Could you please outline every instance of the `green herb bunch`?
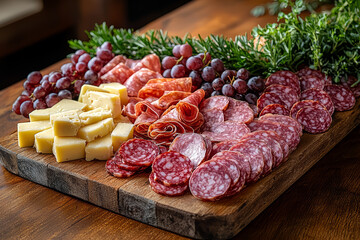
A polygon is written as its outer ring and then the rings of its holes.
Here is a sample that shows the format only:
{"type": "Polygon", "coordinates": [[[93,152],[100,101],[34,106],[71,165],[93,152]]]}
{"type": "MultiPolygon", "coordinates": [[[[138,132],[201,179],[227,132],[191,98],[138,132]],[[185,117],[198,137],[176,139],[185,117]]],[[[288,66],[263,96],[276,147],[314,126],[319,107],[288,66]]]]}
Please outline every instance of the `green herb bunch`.
{"type": "Polygon", "coordinates": [[[95,29],[87,33],[90,41],[71,40],[68,45],[75,50],[82,49],[94,55],[97,47],[106,41],[112,42],[114,54],[121,54],[134,59],[139,59],[151,53],[155,53],[161,58],[172,55],[172,48],[177,44],[189,43],[193,48],[195,53],[210,52],[213,58],[221,58],[227,68],[232,69],[247,68],[251,73],[265,77],[278,70],[286,70],[297,71],[299,67],[306,65],[314,69],[318,69],[333,77],[334,82],[338,82],[342,76],[355,75],[360,79],[359,69],[360,57],[360,0],[338,0],[331,12],[315,14],[315,12],[303,20],[299,15],[306,7],[303,0],[292,1],[288,0],[280,0],[281,4],[286,7],[291,7],[291,12],[287,14],[280,12],[278,16],[279,22],[260,27],[255,27],[249,35],[237,36],[233,39],[222,36],[212,35],[205,38],[186,35],[182,38],[175,36],[169,36],[161,30],[151,30],[143,34],[127,29],[117,29],[112,26],[108,27],[105,23],[95,26],[95,29]]]}

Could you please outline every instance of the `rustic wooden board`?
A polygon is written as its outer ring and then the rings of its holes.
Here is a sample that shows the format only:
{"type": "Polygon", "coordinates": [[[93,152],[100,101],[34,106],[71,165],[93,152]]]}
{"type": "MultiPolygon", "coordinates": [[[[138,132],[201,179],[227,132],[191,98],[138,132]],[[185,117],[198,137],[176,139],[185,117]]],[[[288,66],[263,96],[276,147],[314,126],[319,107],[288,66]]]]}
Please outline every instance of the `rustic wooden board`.
{"type": "Polygon", "coordinates": [[[193,238],[231,238],[239,232],[307,171],[354,128],[359,124],[360,120],[359,101],[353,110],[334,114],[332,126],[328,132],[316,135],[304,134],[298,147],[290,156],[289,160],[276,169],[269,175],[246,188],[236,196],[216,202],[203,202],[192,197],[190,193],[179,197],[166,197],[156,194],[150,189],[148,181],[148,171],[126,179],[119,179],[109,176],[104,169],[105,161],[96,161],[88,162],[84,160],[80,160],[63,163],[57,163],[52,155],[37,154],[33,148],[18,148],[17,143],[17,136],[16,132],[0,139],[0,163],[11,172],[22,177],[69,195],[76,197],[112,211],[147,224],[193,238]]]}

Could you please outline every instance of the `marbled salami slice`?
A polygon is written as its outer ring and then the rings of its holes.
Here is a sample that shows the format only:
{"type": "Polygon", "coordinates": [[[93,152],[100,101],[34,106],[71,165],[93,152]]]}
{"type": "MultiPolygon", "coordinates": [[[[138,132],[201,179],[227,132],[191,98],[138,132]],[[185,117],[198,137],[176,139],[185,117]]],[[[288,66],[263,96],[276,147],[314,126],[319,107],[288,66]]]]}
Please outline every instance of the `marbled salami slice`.
{"type": "Polygon", "coordinates": [[[293,104],[300,100],[299,96],[296,91],[292,88],[288,86],[285,86],[277,84],[272,84],[265,89],[264,92],[268,92],[273,93],[279,96],[282,101],[284,102],[285,106],[289,109],[291,108],[293,104]]]}
{"type": "Polygon", "coordinates": [[[324,88],[325,84],[322,79],[314,75],[307,75],[300,77],[300,81],[301,91],[306,91],[304,90],[315,88],[313,89],[318,89],[322,90],[324,88]]]}
{"type": "Polygon", "coordinates": [[[161,71],[161,67],[160,58],[155,54],[150,54],[146,56],[138,62],[137,62],[133,68],[133,69],[135,72],[141,70],[139,69],[146,68],[152,70],[152,71],[160,73],[161,71]]]}
{"type": "Polygon", "coordinates": [[[191,192],[193,196],[201,200],[208,201],[214,201],[224,197],[226,193],[230,187],[231,183],[231,179],[229,175],[228,170],[221,164],[215,161],[208,161],[199,166],[193,173],[190,179],[189,183],[189,187],[191,192]]]}
{"type": "Polygon", "coordinates": [[[117,65],[120,63],[126,63],[127,58],[126,57],[121,55],[118,55],[111,59],[99,72],[98,75],[100,77],[105,74],[111,70],[117,65]]]}
{"type": "Polygon", "coordinates": [[[201,113],[202,111],[203,115],[205,112],[209,110],[216,109],[223,111],[225,111],[227,108],[228,107],[230,98],[229,98],[225,96],[212,96],[202,101],[199,107],[201,113]]]}
{"type": "Polygon", "coordinates": [[[225,120],[223,111],[215,108],[211,109],[210,109],[204,112],[203,111],[204,123],[202,127],[202,131],[211,131],[211,127],[215,124],[219,123],[223,123],[225,120]]]}
{"type": "MultiPolygon", "coordinates": [[[[277,141],[280,145],[282,149],[283,153],[283,161],[285,161],[287,160],[290,153],[290,148],[288,144],[283,137],[279,136],[275,131],[271,130],[265,130],[268,135],[273,139],[277,141]]],[[[262,130],[257,130],[260,131],[262,130]]],[[[257,132],[256,130],[255,132],[257,132]]],[[[277,164],[276,165],[277,167],[277,164]]]]}
{"type": "Polygon", "coordinates": [[[152,171],[154,175],[154,180],[161,182],[164,186],[182,185],[187,183],[190,178],[193,169],[193,165],[188,157],[178,152],[169,150],[169,151],[161,154],[156,157],[153,163],[152,167],[152,171]]]}
{"type": "Polygon", "coordinates": [[[210,131],[203,132],[202,135],[209,138],[212,142],[219,142],[229,140],[237,140],[241,139],[242,136],[250,132],[250,131],[246,124],[240,122],[230,121],[226,121],[222,123],[217,123],[212,126],[210,131]]]}
{"type": "Polygon", "coordinates": [[[335,110],[334,105],[330,97],[325,91],[317,89],[310,89],[303,91],[301,94],[301,100],[312,100],[320,102],[328,110],[330,115],[332,115],[334,111],[335,110]]]}
{"type": "Polygon", "coordinates": [[[328,76],[324,73],[323,73],[319,70],[315,70],[308,68],[310,67],[305,67],[298,71],[297,74],[299,78],[307,75],[311,75],[316,76],[320,78],[324,84],[324,85],[331,84],[332,84],[332,80],[330,76],[328,76]]]}
{"type": "Polygon", "coordinates": [[[179,114],[179,120],[189,125],[190,126],[192,126],[197,119],[199,114],[199,110],[198,106],[202,100],[205,96],[205,91],[202,89],[198,89],[190,95],[176,104],[176,108],[179,114]]]}
{"type": "Polygon", "coordinates": [[[153,162],[155,158],[159,155],[159,147],[151,141],[143,139],[138,139],[137,138],[129,140],[122,144],[118,151],[122,158],[124,162],[132,165],[145,166],[150,166],[153,162]]]}
{"type": "Polygon", "coordinates": [[[298,76],[294,73],[290,71],[286,71],[282,70],[284,71],[279,71],[272,74],[267,78],[266,82],[266,86],[269,86],[273,84],[277,84],[290,87],[294,89],[299,96],[301,92],[300,84],[298,76]]]}
{"type": "Polygon", "coordinates": [[[351,109],[355,106],[356,100],[354,94],[347,88],[341,85],[327,85],[324,87],[324,91],[327,92],[331,99],[334,105],[336,111],[346,111],[351,109]]]}
{"type": "Polygon", "coordinates": [[[275,122],[283,124],[293,128],[297,131],[300,136],[302,135],[302,126],[293,118],[289,116],[280,115],[272,114],[267,114],[265,115],[260,117],[259,120],[266,120],[275,122]]]}
{"type": "Polygon", "coordinates": [[[326,109],[324,105],[322,105],[319,101],[309,100],[303,100],[299,102],[298,102],[295,104],[294,105],[290,111],[290,116],[295,119],[296,119],[296,115],[298,111],[302,108],[306,107],[310,107],[322,109],[326,109]]]}
{"type": "Polygon", "coordinates": [[[239,142],[241,140],[227,140],[229,141],[225,141],[219,142],[217,143],[212,146],[212,151],[210,156],[213,156],[218,153],[222,151],[228,150],[233,146],[239,142]]]}
{"type": "Polygon", "coordinates": [[[134,71],[128,67],[123,63],[120,63],[117,65],[109,71],[100,77],[102,83],[106,83],[117,82],[123,84],[130,76],[134,74],[134,71]]]}
{"type": "Polygon", "coordinates": [[[106,171],[111,175],[115,177],[123,178],[132,176],[137,173],[137,171],[133,171],[127,170],[121,168],[115,163],[118,161],[112,158],[108,160],[107,161],[105,167],[106,171]]]}
{"type": "Polygon", "coordinates": [[[166,186],[163,184],[159,182],[154,179],[154,173],[152,172],[149,176],[149,181],[151,189],[155,192],[162,195],[169,196],[178,196],[182,195],[187,191],[188,187],[188,185],[187,184],[172,186],[166,186]]]}
{"type": "Polygon", "coordinates": [[[242,141],[230,148],[230,151],[236,151],[249,156],[249,161],[251,169],[250,177],[247,180],[247,182],[254,182],[258,180],[263,172],[264,166],[264,158],[261,149],[257,146],[247,141],[242,141]]]}
{"type": "Polygon", "coordinates": [[[343,77],[341,80],[342,85],[350,89],[353,93],[355,97],[356,98],[360,97],[360,83],[358,83],[357,84],[358,80],[356,77],[352,76],[348,76],[348,78],[343,77]],[[352,85],[356,83],[357,83],[355,86],[352,85]]]}
{"type": "Polygon", "coordinates": [[[119,151],[117,151],[114,156],[113,158],[115,161],[116,165],[120,168],[124,170],[133,171],[139,171],[143,169],[143,167],[142,166],[132,165],[124,162],[121,156],[118,152],[119,151]]]}
{"type": "Polygon", "coordinates": [[[299,110],[296,116],[296,118],[303,126],[305,131],[306,131],[313,134],[321,133],[325,132],[330,128],[332,120],[331,116],[327,110],[325,109],[321,109],[309,107],[306,107],[299,110]]]}
{"type": "Polygon", "coordinates": [[[228,107],[224,112],[224,120],[227,121],[235,121],[245,123],[251,122],[254,118],[254,113],[247,102],[243,101],[241,101],[231,98],[229,98],[229,103],[228,107]]]}
{"type": "Polygon", "coordinates": [[[206,158],[208,153],[208,151],[206,143],[204,139],[200,134],[194,133],[184,133],[186,134],[181,134],[177,136],[171,144],[169,150],[175,151],[180,153],[188,157],[191,161],[192,165],[194,169],[198,166],[203,162],[207,160],[206,158]]]}
{"type": "Polygon", "coordinates": [[[260,112],[267,106],[271,104],[279,104],[285,106],[286,106],[284,102],[281,100],[280,96],[274,93],[268,92],[264,92],[259,98],[257,101],[257,107],[258,107],[260,112]]]}
{"type": "Polygon", "coordinates": [[[161,78],[157,79],[153,79],[149,80],[143,88],[141,88],[138,94],[138,97],[141,98],[145,99],[149,97],[155,97],[159,98],[164,95],[165,91],[178,91],[191,92],[192,82],[191,78],[161,78]]]}
{"type": "Polygon", "coordinates": [[[262,116],[266,114],[274,114],[287,116],[291,113],[290,112],[284,105],[278,104],[270,104],[263,108],[264,109],[260,112],[259,116],[262,116]]]}

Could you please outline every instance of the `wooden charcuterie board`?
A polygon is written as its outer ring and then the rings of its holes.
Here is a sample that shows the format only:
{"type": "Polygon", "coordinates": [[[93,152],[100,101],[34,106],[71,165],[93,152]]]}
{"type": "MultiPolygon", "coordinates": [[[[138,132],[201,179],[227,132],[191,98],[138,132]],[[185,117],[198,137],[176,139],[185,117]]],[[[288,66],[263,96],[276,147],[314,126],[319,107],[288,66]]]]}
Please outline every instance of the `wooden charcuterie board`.
{"type": "Polygon", "coordinates": [[[84,160],[80,160],[61,163],[57,163],[52,155],[37,154],[34,148],[19,148],[17,142],[17,132],[13,133],[0,139],[0,163],[9,171],[24,178],[107,209],[111,211],[156,227],[180,234],[187,237],[204,239],[213,238],[229,238],[234,236],[239,232],[277,198],[349,133],[360,121],[360,114],[359,101],[352,111],[338,112],[333,115],[333,122],[331,127],[326,133],[314,135],[304,134],[298,147],[290,156],[288,161],[284,163],[270,174],[257,182],[248,186],[235,196],[215,202],[204,202],[196,199],[189,193],[179,197],[166,197],[157,194],[150,189],[148,179],[149,172],[145,172],[126,179],[118,179],[107,174],[104,167],[105,161],[96,161],[88,162],[84,160]]]}

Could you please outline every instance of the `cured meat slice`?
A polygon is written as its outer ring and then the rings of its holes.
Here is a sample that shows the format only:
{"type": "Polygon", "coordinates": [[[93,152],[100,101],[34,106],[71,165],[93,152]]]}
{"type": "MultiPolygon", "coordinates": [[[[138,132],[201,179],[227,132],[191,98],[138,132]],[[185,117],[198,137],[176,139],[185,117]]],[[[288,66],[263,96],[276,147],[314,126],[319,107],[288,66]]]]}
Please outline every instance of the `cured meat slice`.
{"type": "Polygon", "coordinates": [[[135,138],[127,141],[121,145],[118,151],[118,152],[121,156],[124,162],[132,165],[143,166],[150,166],[153,162],[157,155],[159,155],[159,147],[151,141],[143,139],[139,139],[135,138]]]}
{"type": "Polygon", "coordinates": [[[225,196],[225,194],[230,187],[231,183],[231,179],[229,175],[228,171],[224,166],[219,163],[215,161],[209,161],[204,163],[195,170],[192,175],[189,182],[189,187],[191,192],[193,196],[201,200],[208,201],[214,201],[219,199],[225,196]]]}
{"type": "Polygon", "coordinates": [[[275,131],[278,135],[282,137],[283,139],[289,146],[290,151],[293,151],[299,143],[300,141],[300,136],[297,130],[290,126],[275,122],[266,120],[254,120],[254,121],[248,124],[248,126],[251,131],[262,130],[270,130],[275,131]]]}
{"type": "Polygon", "coordinates": [[[179,114],[179,119],[183,122],[191,126],[195,120],[197,120],[199,114],[199,110],[198,106],[202,100],[205,96],[205,91],[202,89],[198,89],[190,95],[184,99],[179,102],[176,106],[176,108],[179,114]]]}
{"type": "Polygon", "coordinates": [[[112,158],[106,161],[105,168],[107,172],[111,175],[115,177],[123,178],[132,176],[137,173],[137,171],[133,171],[127,170],[120,168],[117,164],[117,160],[116,160],[112,158]]]}
{"type": "Polygon", "coordinates": [[[327,92],[331,99],[334,105],[336,111],[346,111],[351,109],[355,106],[356,100],[354,94],[347,88],[341,85],[327,85],[324,87],[324,91],[327,92]]]}
{"type": "Polygon", "coordinates": [[[152,70],[152,71],[160,73],[161,71],[161,65],[159,57],[155,54],[150,54],[146,56],[138,62],[137,62],[133,68],[133,69],[135,72],[141,70],[139,69],[146,68],[152,70]]]}
{"type": "Polygon", "coordinates": [[[199,108],[202,113],[204,113],[209,110],[215,109],[223,111],[226,110],[229,104],[229,100],[231,99],[225,96],[213,96],[211,97],[210,97],[201,102],[199,108]]]}
{"type": "Polygon", "coordinates": [[[271,104],[279,104],[285,106],[285,104],[277,94],[269,92],[264,92],[259,98],[257,101],[257,106],[260,112],[267,106],[271,104]]]}
{"type": "Polygon", "coordinates": [[[135,115],[138,116],[139,116],[144,113],[148,113],[147,114],[156,116],[159,119],[163,112],[163,110],[157,108],[151,103],[147,101],[140,101],[135,104],[135,115]]]}
{"type": "MultiPolygon", "coordinates": [[[[277,141],[280,145],[282,149],[283,153],[283,161],[287,160],[288,157],[290,153],[290,149],[288,144],[284,139],[284,138],[280,136],[274,131],[270,130],[266,130],[266,133],[273,139],[277,141]]],[[[262,130],[258,130],[254,132],[261,131],[262,130]]],[[[277,164],[276,165],[277,167],[277,164]]]]}
{"type": "Polygon", "coordinates": [[[203,136],[207,137],[213,142],[219,142],[229,140],[240,140],[242,136],[250,132],[250,131],[246,124],[238,122],[232,121],[226,121],[223,123],[219,123],[215,124],[211,127],[211,131],[207,131],[202,133],[203,136]]]}
{"type": "Polygon", "coordinates": [[[146,113],[144,113],[137,117],[134,123],[134,130],[137,136],[141,136],[143,138],[147,138],[148,136],[148,130],[151,124],[158,120],[158,117],[155,117],[157,116],[146,113]]]}
{"type": "Polygon", "coordinates": [[[138,97],[145,99],[151,96],[159,98],[164,95],[165,91],[178,91],[191,92],[192,82],[191,78],[160,78],[158,79],[152,79],[146,83],[146,85],[142,88],[140,90],[138,94],[138,97]]]}
{"type": "Polygon", "coordinates": [[[206,158],[208,153],[207,147],[206,143],[204,139],[200,134],[194,133],[184,133],[186,134],[181,134],[176,137],[170,146],[169,150],[175,151],[180,153],[188,157],[191,161],[192,165],[194,169],[198,166],[203,162],[207,160],[206,158]]]}
{"type": "Polygon", "coordinates": [[[296,116],[296,118],[303,126],[305,131],[306,131],[313,134],[321,133],[325,132],[330,128],[332,120],[331,116],[327,110],[325,109],[321,109],[309,107],[306,107],[299,110],[296,116]]]}
{"type": "Polygon", "coordinates": [[[169,151],[161,154],[156,157],[153,163],[152,167],[152,171],[154,175],[154,180],[161,182],[164,186],[182,185],[187,183],[190,178],[193,169],[193,165],[190,159],[186,156],[178,152],[169,150],[169,151]]]}
{"type": "Polygon", "coordinates": [[[250,177],[251,173],[250,156],[247,154],[243,154],[237,151],[232,151],[224,150],[226,151],[222,151],[213,156],[214,158],[215,159],[221,158],[229,160],[233,160],[233,161],[237,162],[237,163],[242,176],[243,174],[245,177],[245,182],[248,182],[248,180],[250,177]]]}
{"type": "Polygon", "coordinates": [[[270,104],[263,108],[263,110],[261,111],[259,116],[262,116],[266,114],[275,114],[287,116],[291,113],[290,112],[284,105],[278,104],[270,104]]]}
{"type": "Polygon", "coordinates": [[[328,76],[324,73],[323,73],[319,70],[315,70],[308,68],[310,67],[305,67],[298,71],[297,74],[299,78],[307,75],[311,75],[319,77],[323,82],[325,85],[328,84],[332,84],[332,80],[330,76],[328,76]]]}
{"type": "Polygon", "coordinates": [[[111,59],[99,72],[98,75],[100,77],[105,74],[111,70],[117,65],[121,63],[126,63],[127,58],[126,57],[121,55],[118,55],[111,59]]]}
{"type": "Polygon", "coordinates": [[[260,149],[263,156],[264,164],[262,175],[267,175],[272,170],[273,166],[273,161],[274,163],[273,156],[271,150],[266,142],[262,140],[250,138],[246,138],[248,139],[242,139],[238,144],[244,143],[256,146],[260,149]]]}
{"type": "Polygon", "coordinates": [[[143,169],[143,167],[134,165],[130,165],[130,164],[124,162],[119,154],[116,155],[118,156],[114,156],[114,158],[116,161],[116,165],[120,168],[124,170],[133,171],[139,171],[143,169]]]}
{"type": "Polygon", "coordinates": [[[301,93],[301,100],[312,100],[320,102],[328,110],[330,115],[332,115],[334,111],[335,110],[334,105],[330,97],[325,91],[318,89],[308,89],[301,93]]]}
{"type": "Polygon", "coordinates": [[[142,68],[133,74],[123,83],[124,85],[127,89],[128,96],[134,97],[138,96],[139,91],[149,80],[161,77],[163,76],[159,73],[146,68],[142,68]]]}
{"type": "Polygon", "coordinates": [[[117,65],[109,71],[100,77],[102,83],[106,83],[117,82],[123,84],[130,76],[134,74],[134,71],[128,67],[123,63],[120,63],[117,65]]]}
{"type": "Polygon", "coordinates": [[[269,86],[273,84],[277,84],[290,87],[294,89],[299,96],[301,92],[301,90],[298,76],[294,73],[289,71],[279,71],[270,75],[267,79],[265,84],[267,85],[265,86],[269,86]]]}
{"type": "Polygon", "coordinates": [[[343,77],[341,80],[342,85],[350,89],[353,93],[356,99],[357,98],[360,96],[360,83],[358,83],[357,84],[358,80],[356,77],[352,76],[348,76],[348,78],[343,77]],[[355,86],[352,85],[356,83],[357,83],[355,86]]]}
{"type": "MultiPolygon", "coordinates": [[[[283,150],[279,142],[275,140],[272,136],[274,134],[270,133],[273,131],[269,131],[260,130],[246,134],[242,139],[244,140],[247,139],[257,139],[263,141],[265,141],[269,147],[272,153],[273,159],[273,168],[279,165],[284,159],[284,155],[283,150]]],[[[276,134],[275,132],[272,133],[276,134]]]]}
{"type": "Polygon", "coordinates": [[[298,102],[295,104],[294,105],[290,111],[290,116],[295,119],[296,119],[296,115],[298,111],[302,108],[306,107],[310,107],[322,109],[326,109],[324,105],[322,105],[319,101],[309,100],[303,100],[299,102],[298,102]]]}
{"type": "Polygon", "coordinates": [[[207,151],[206,149],[206,155],[205,159],[208,159],[206,160],[210,159],[210,157],[212,150],[212,144],[211,140],[206,137],[205,137],[201,135],[203,138],[205,142],[206,147],[207,151]]]}
{"type": "Polygon", "coordinates": [[[300,77],[300,82],[301,90],[304,91],[308,89],[312,89],[313,88],[322,90],[323,89],[325,85],[324,81],[320,78],[314,75],[307,75],[300,77]]]}
{"type": "Polygon", "coordinates": [[[279,96],[282,101],[284,102],[285,106],[289,109],[291,108],[293,104],[300,100],[299,96],[296,91],[292,88],[290,87],[277,84],[272,84],[265,89],[264,92],[269,92],[279,96]]]}
{"type": "Polygon", "coordinates": [[[164,146],[161,145],[159,146],[160,154],[164,153],[168,151],[168,148],[164,146]]]}
{"type": "Polygon", "coordinates": [[[252,109],[249,106],[247,102],[236,100],[232,98],[229,98],[229,104],[227,109],[225,110],[224,115],[224,120],[227,121],[227,120],[240,122],[245,123],[251,122],[254,118],[254,113],[252,109]]]}
{"type": "Polygon", "coordinates": [[[266,120],[275,122],[283,124],[293,128],[298,132],[301,137],[302,133],[302,126],[296,120],[289,116],[279,115],[271,114],[267,114],[265,115],[260,117],[259,119],[262,120],[266,120]]]}
{"type": "Polygon", "coordinates": [[[258,116],[260,112],[258,107],[254,104],[249,104],[249,107],[253,110],[254,114],[254,117],[257,117],[258,116]]]}
{"type": "Polygon", "coordinates": [[[154,173],[152,172],[149,176],[149,181],[151,189],[155,192],[162,195],[169,196],[178,196],[182,195],[187,192],[188,186],[187,184],[172,186],[166,186],[159,182],[155,181],[154,177],[154,173]]]}
{"type": "Polygon", "coordinates": [[[137,117],[135,110],[135,105],[139,102],[143,101],[143,99],[133,97],[129,97],[128,104],[124,107],[123,107],[122,111],[122,115],[127,116],[132,123],[134,123],[137,117]]]}
{"type": "Polygon", "coordinates": [[[153,102],[152,101],[152,105],[159,109],[165,110],[169,108],[171,105],[175,105],[181,100],[187,97],[191,94],[191,92],[175,91],[166,91],[168,92],[164,92],[164,95],[160,97],[160,98],[153,102]]]}
{"type": "Polygon", "coordinates": [[[140,59],[136,60],[132,59],[126,59],[125,65],[132,69],[134,69],[134,68],[136,65],[138,63],[142,60],[140,59]]]}
{"type": "Polygon", "coordinates": [[[224,120],[224,115],[223,111],[215,108],[211,109],[210,109],[204,112],[203,111],[204,123],[202,127],[202,131],[211,131],[211,127],[215,124],[218,123],[222,123],[226,120],[224,120]]]}
{"type": "Polygon", "coordinates": [[[247,155],[249,158],[249,162],[251,170],[250,176],[247,180],[248,183],[257,181],[260,178],[264,168],[264,158],[261,149],[257,146],[247,141],[244,141],[237,144],[230,148],[230,151],[235,151],[239,152],[244,155],[247,155]]]}
{"type": "Polygon", "coordinates": [[[239,142],[239,140],[227,140],[229,141],[225,141],[219,142],[217,143],[212,146],[212,151],[210,156],[213,156],[218,153],[223,151],[228,150],[233,146],[239,142]]]}

